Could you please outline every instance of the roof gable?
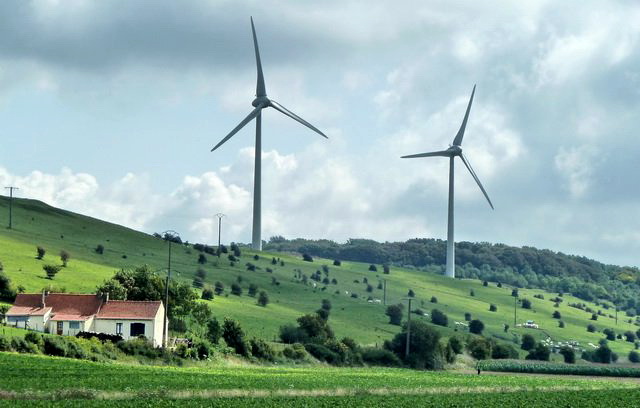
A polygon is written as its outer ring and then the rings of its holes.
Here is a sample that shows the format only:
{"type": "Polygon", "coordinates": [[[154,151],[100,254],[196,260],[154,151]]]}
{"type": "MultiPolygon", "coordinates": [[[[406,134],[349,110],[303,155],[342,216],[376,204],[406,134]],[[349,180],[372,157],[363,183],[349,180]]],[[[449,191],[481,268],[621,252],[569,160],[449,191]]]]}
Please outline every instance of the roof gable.
{"type": "MultiPolygon", "coordinates": [[[[57,314],[88,317],[96,314],[99,310],[102,303],[102,298],[96,295],[65,294],[56,293],[45,296],[45,308],[51,308],[51,313],[57,314]]],[[[14,306],[10,309],[25,311],[29,308],[33,309],[30,314],[37,314],[36,311],[42,309],[42,294],[17,294],[14,306]]]]}

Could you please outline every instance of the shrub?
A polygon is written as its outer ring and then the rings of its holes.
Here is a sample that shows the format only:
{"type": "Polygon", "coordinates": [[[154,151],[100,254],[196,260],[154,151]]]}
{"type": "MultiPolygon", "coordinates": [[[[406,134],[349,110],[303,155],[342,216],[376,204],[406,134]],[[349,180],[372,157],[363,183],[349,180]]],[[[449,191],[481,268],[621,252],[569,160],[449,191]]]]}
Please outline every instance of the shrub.
{"type": "Polygon", "coordinates": [[[511,296],[516,297],[518,297],[518,289],[513,289],[511,295],[511,296]]]}
{"type": "Polygon", "coordinates": [[[484,360],[490,358],[491,354],[491,346],[490,342],[486,339],[482,337],[476,337],[471,339],[467,345],[467,348],[471,356],[477,360],[484,360]]]}
{"type": "Polygon", "coordinates": [[[336,259],[336,260],[333,261],[333,265],[336,266],[341,266],[341,261],[336,259]]]}
{"type": "Polygon", "coordinates": [[[475,293],[473,289],[470,290],[470,295],[471,297],[475,297],[475,293]]]}
{"type": "Polygon", "coordinates": [[[392,305],[388,306],[385,313],[389,318],[389,323],[395,325],[400,325],[402,320],[403,309],[403,305],[401,304],[395,304],[397,305],[392,305]]]}
{"type": "Polygon", "coordinates": [[[532,305],[531,301],[529,299],[523,298],[521,302],[522,308],[525,309],[531,309],[532,305]]]}
{"type": "Polygon", "coordinates": [[[493,312],[497,312],[497,306],[494,304],[490,304],[489,311],[493,312]]]}
{"type": "Polygon", "coordinates": [[[597,321],[598,317],[597,314],[594,313],[593,315],[592,313],[591,320],[596,321],[597,321]]]}
{"type": "Polygon", "coordinates": [[[35,345],[38,349],[42,349],[43,345],[44,345],[43,336],[36,332],[30,331],[24,335],[24,339],[28,342],[35,345]]]}
{"type": "Polygon", "coordinates": [[[205,255],[201,253],[198,256],[197,262],[200,264],[205,264],[207,263],[207,259],[205,255]]]}
{"type": "Polygon", "coordinates": [[[390,266],[388,264],[384,264],[383,267],[383,274],[390,274],[390,266]]]}
{"type": "Polygon", "coordinates": [[[301,360],[305,359],[306,355],[305,349],[303,345],[299,343],[295,343],[294,345],[288,346],[283,349],[283,355],[287,358],[294,360],[301,360]]]}
{"type": "Polygon", "coordinates": [[[313,258],[309,254],[305,253],[303,253],[302,257],[303,261],[309,262],[313,262],[313,258]]]}
{"type": "Polygon", "coordinates": [[[222,328],[219,323],[215,317],[209,320],[207,324],[206,339],[213,344],[218,344],[219,340],[222,336],[222,328]]]}
{"type": "Polygon", "coordinates": [[[564,321],[560,320],[558,323],[558,327],[560,328],[564,328],[565,326],[565,325],[564,321]]]}
{"type": "Polygon", "coordinates": [[[517,359],[519,356],[518,351],[510,344],[497,343],[493,345],[491,353],[491,358],[496,359],[517,359]]]}
{"type": "Polygon", "coordinates": [[[37,249],[37,259],[41,260],[45,256],[46,252],[45,248],[38,246],[37,249]]]}
{"type": "Polygon", "coordinates": [[[533,336],[529,334],[524,334],[522,337],[521,345],[521,349],[527,351],[531,350],[535,347],[536,343],[536,342],[533,336]]]}
{"type": "Polygon", "coordinates": [[[599,363],[609,364],[612,362],[613,358],[613,354],[610,348],[605,344],[606,345],[602,345],[597,349],[594,351],[595,362],[601,362],[599,363]]]}
{"type": "Polygon", "coordinates": [[[104,246],[102,244],[98,244],[95,249],[95,252],[98,254],[102,255],[104,252],[104,246]]]}
{"type": "Polygon", "coordinates": [[[365,363],[372,365],[390,367],[397,367],[402,365],[401,360],[392,352],[388,350],[375,348],[367,348],[362,351],[362,358],[365,363]]]}
{"type": "Polygon", "coordinates": [[[63,267],[66,267],[70,258],[71,258],[70,254],[65,250],[61,250],[60,254],[60,258],[63,264],[63,267]]]}
{"type": "Polygon", "coordinates": [[[1,334],[0,335],[0,351],[11,351],[11,342],[5,335],[1,334]]]}
{"type": "Polygon", "coordinates": [[[214,290],[216,295],[222,295],[224,291],[224,285],[222,282],[218,281],[216,281],[214,285],[214,290]]]}
{"type": "Polygon", "coordinates": [[[557,319],[561,319],[562,317],[560,312],[558,311],[554,311],[552,315],[553,318],[557,319]]]}
{"type": "Polygon", "coordinates": [[[373,272],[377,272],[377,268],[376,265],[372,264],[371,263],[368,269],[368,270],[373,272]]]}
{"type": "Polygon", "coordinates": [[[56,265],[51,265],[47,264],[42,267],[45,272],[47,276],[47,278],[52,280],[55,276],[60,270],[60,267],[56,265]]]}
{"type": "Polygon", "coordinates": [[[550,351],[548,347],[541,343],[537,343],[535,348],[530,350],[528,355],[525,358],[528,360],[532,360],[549,361],[550,355],[550,351]]]}
{"type": "Polygon", "coordinates": [[[320,344],[308,343],[304,345],[307,352],[317,359],[331,364],[336,364],[341,360],[339,354],[320,344]]]}
{"type": "Polygon", "coordinates": [[[222,332],[222,336],[228,346],[234,349],[237,354],[244,356],[249,356],[249,347],[246,341],[244,332],[237,321],[233,320],[234,319],[225,318],[223,325],[222,332]]]}
{"type": "Polygon", "coordinates": [[[627,331],[624,333],[625,339],[628,342],[634,343],[636,339],[636,336],[634,332],[630,331],[627,331]]]}
{"type": "Polygon", "coordinates": [[[446,314],[437,309],[433,309],[431,313],[431,320],[434,324],[442,326],[447,326],[448,324],[448,318],[446,314]]]}
{"type": "Polygon", "coordinates": [[[471,319],[471,313],[467,312],[466,311],[464,315],[465,321],[470,321],[471,319]]]}
{"type": "Polygon", "coordinates": [[[43,349],[44,353],[51,356],[55,356],[64,357],[66,354],[66,345],[64,341],[63,341],[61,337],[53,336],[46,336],[43,340],[43,349]]]}
{"type": "Polygon", "coordinates": [[[374,289],[372,285],[371,284],[367,284],[366,291],[366,292],[370,293],[373,292],[373,288],[374,289]]]}
{"type": "Polygon", "coordinates": [[[282,342],[286,344],[302,343],[306,343],[308,341],[308,337],[306,333],[298,327],[292,324],[286,324],[288,325],[281,326],[279,330],[279,336],[282,342]]]}
{"type": "Polygon", "coordinates": [[[576,360],[575,356],[575,352],[572,348],[568,347],[565,346],[560,349],[559,353],[563,356],[564,360],[564,362],[570,364],[574,364],[576,360]]]}
{"type": "Polygon", "coordinates": [[[593,324],[589,324],[587,327],[587,331],[590,332],[596,332],[596,328],[593,324]]]}
{"type": "Polygon", "coordinates": [[[233,282],[231,286],[231,292],[233,295],[240,296],[242,295],[242,290],[241,286],[237,283],[233,282]]]}
{"type": "Polygon", "coordinates": [[[616,337],[615,332],[612,330],[608,328],[607,328],[603,330],[603,334],[605,335],[607,340],[611,341],[615,341],[616,337]]]}
{"type": "Polygon", "coordinates": [[[274,361],[276,357],[276,353],[270,345],[263,340],[253,338],[250,342],[251,350],[251,354],[255,357],[264,360],[270,361],[274,361]]]}
{"type": "Polygon", "coordinates": [[[438,303],[438,299],[434,296],[432,296],[430,300],[430,302],[436,304],[438,303]]]}
{"type": "Polygon", "coordinates": [[[321,303],[321,308],[325,310],[329,311],[333,308],[332,307],[331,303],[329,299],[323,299],[321,303]]]}
{"type": "Polygon", "coordinates": [[[205,288],[202,292],[202,299],[207,300],[213,300],[214,296],[214,291],[210,288],[205,288]]]}
{"type": "Polygon", "coordinates": [[[629,352],[628,356],[628,360],[632,363],[640,363],[640,355],[637,351],[633,350],[629,352]]]}
{"type": "Polygon", "coordinates": [[[483,286],[486,287],[488,286],[488,282],[486,281],[487,280],[483,281],[483,286]]]}
{"type": "Polygon", "coordinates": [[[267,292],[265,291],[261,291],[259,294],[257,302],[257,304],[263,307],[265,307],[267,306],[269,302],[269,298],[267,292]]]}
{"type": "Polygon", "coordinates": [[[469,331],[472,333],[476,334],[481,335],[483,330],[484,330],[484,326],[483,322],[477,319],[475,319],[470,321],[469,326],[469,331]]]}
{"type": "Polygon", "coordinates": [[[257,285],[252,283],[252,284],[249,285],[248,291],[248,295],[252,297],[255,297],[257,293],[258,289],[258,287],[257,285]]]}

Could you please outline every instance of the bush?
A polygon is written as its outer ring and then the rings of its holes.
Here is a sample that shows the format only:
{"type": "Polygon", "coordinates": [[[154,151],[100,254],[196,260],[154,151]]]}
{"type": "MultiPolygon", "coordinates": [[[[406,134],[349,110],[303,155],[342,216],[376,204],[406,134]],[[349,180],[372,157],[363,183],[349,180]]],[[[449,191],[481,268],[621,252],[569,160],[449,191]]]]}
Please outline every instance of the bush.
{"type": "Polygon", "coordinates": [[[430,302],[436,304],[438,303],[438,299],[434,296],[432,296],[430,300],[430,302]]]}
{"type": "Polygon", "coordinates": [[[389,318],[389,323],[395,325],[400,325],[402,320],[403,309],[403,305],[401,304],[395,304],[397,305],[392,305],[388,306],[385,313],[389,318]]]}
{"type": "Polygon", "coordinates": [[[61,250],[60,254],[60,258],[63,264],[63,267],[66,267],[70,258],[71,258],[70,254],[65,250],[61,250]]]}
{"type": "Polygon", "coordinates": [[[473,289],[470,290],[470,295],[471,297],[475,297],[475,293],[473,289]]]}
{"type": "Polygon", "coordinates": [[[237,283],[233,282],[231,286],[231,292],[233,295],[240,296],[242,295],[242,290],[241,286],[237,283]]]}
{"type": "Polygon", "coordinates": [[[339,354],[320,344],[308,343],[304,345],[307,352],[317,359],[321,361],[326,362],[330,364],[334,364],[339,363],[341,359],[339,354]]]}
{"type": "Polygon", "coordinates": [[[636,339],[636,336],[634,332],[632,331],[627,331],[624,333],[625,339],[628,342],[634,343],[636,339]]]}
{"type": "Polygon", "coordinates": [[[449,338],[448,342],[455,354],[462,354],[464,343],[462,339],[457,336],[453,336],[449,338]]]}
{"type": "Polygon", "coordinates": [[[490,342],[486,339],[482,337],[476,337],[471,339],[467,345],[467,348],[471,356],[477,360],[484,360],[490,358],[491,354],[491,346],[490,342]]]}
{"type": "Polygon", "coordinates": [[[66,345],[64,341],[63,341],[61,337],[53,336],[46,336],[43,341],[44,343],[43,348],[43,352],[48,355],[53,356],[64,357],[66,354],[66,345]]]}
{"type": "Polygon", "coordinates": [[[321,302],[321,308],[325,310],[329,311],[332,309],[332,305],[329,299],[323,299],[321,302]]]}
{"type": "Polygon", "coordinates": [[[491,353],[491,358],[496,359],[517,359],[519,356],[518,352],[514,346],[507,344],[497,343],[493,345],[491,353]]]}
{"type": "Polygon", "coordinates": [[[401,333],[396,334],[391,341],[385,343],[385,348],[393,352],[408,365],[417,369],[427,369],[434,370],[443,368],[445,360],[444,351],[440,343],[440,333],[434,328],[422,321],[411,321],[411,334],[409,338],[410,348],[410,352],[408,357],[405,356],[405,352],[407,333],[407,324],[403,325],[403,329],[401,333]]]}
{"type": "Polygon", "coordinates": [[[634,363],[640,363],[640,355],[637,351],[633,350],[629,352],[628,357],[629,362],[634,363]]]}
{"type": "Polygon", "coordinates": [[[24,338],[15,336],[11,340],[11,350],[21,353],[26,353],[37,354],[39,351],[38,346],[25,340],[24,338]]]}
{"type": "Polygon", "coordinates": [[[274,361],[276,357],[276,353],[270,345],[263,340],[253,338],[250,342],[251,350],[251,354],[255,357],[263,360],[270,361],[274,361]]]}
{"type": "Polygon", "coordinates": [[[527,351],[531,350],[536,346],[536,342],[533,336],[529,334],[524,334],[522,337],[521,345],[521,349],[527,351]]]}
{"type": "Polygon", "coordinates": [[[56,265],[52,265],[48,264],[42,267],[45,272],[47,276],[47,278],[52,280],[55,276],[60,270],[60,267],[56,265]]]}
{"type": "Polygon", "coordinates": [[[41,260],[45,256],[46,252],[45,248],[38,246],[37,249],[37,259],[41,260]]]}
{"type": "Polygon", "coordinates": [[[283,349],[283,354],[286,358],[294,360],[301,360],[305,359],[306,355],[305,349],[303,345],[299,343],[295,343],[294,345],[288,346],[283,349]]]}
{"type": "Polygon", "coordinates": [[[341,261],[336,259],[336,260],[333,261],[333,265],[336,266],[341,266],[341,261]]]}
{"type": "Polygon", "coordinates": [[[286,324],[288,325],[281,326],[279,330],[279,337],[283,343],[288,344],[301,343],[305,343],[308,341],[308,337],[304,331],[292,324],[286,324]]]}
{"type": "Polygon", "coordinates": [[[596,332],[596,328],[593,324],[589,324],[587,327],[587,331],[590,332],[596,332]]]}
{"type": "Polygon", "coordinates": [[[210,288],[205,288],[202,292],[202,299],[207,300],[213,300],[214,296],[214,291],[210,288]]]}
{"type": "Polygon", "coordinates": [[[530,309],[532,308],[532,304],[530,300],[525,298],[523,298],[521,304],[523,309],[530,309]]]}
{"type": "Polygon", "coordinates": [[[205,264],[207,263],[207,259],[205,255],[201,253],[198,256],[197,262],[200,264],[205,264]]]}
{"type": "Polygon", "coordinates": [[[471,313],[467,312],[466,311],[464,315],[465,321],[470,321],[471,319],[471,313]]]}
{"type": "Polygon", "coordinates": [[[534,349],[530,350],[528,355],[525,358],[528,360],[532,360],[549,361],[550,355],[550,351],[548,347],[541,343],[537,343],[534,349]]]}
{"type": "Polygon", "coordinates": [[[236,353],[245,357],[249,356],[249,347],[245,339],[245,334],[238,322],[232,319],[225,318],[222,330],[222,336],[228,346],[234,349],[236,353]]]}
{"type": "Polygon", "coordinates": [[[224,285],[222,282],[218,281],[216,281],[214,285],[214,290],[216,295],[222,295],[224,291],[224,285]]]}
{"type": "Polygon", "coordinates": [[[497,306],[494,304],[490,304],[489,311],[493,312],[497,312],[497,306]]]}
{"type": "Polygon", "coordinates": [[[36,332],[30,331],[24,335],[24,339],[28,342],[35,345],[38,349],[42,349],[44,344],[43,337],[43,336],[36,332]]]}
{"type": "Polygon", "coordinates": [[[259,294],[257,302],[257,304],[263,307],[265,307],[267,306],[269,302],[269,298],[267,292],[265,291],[261,291],[259,294]]]}
{"type": "Polygon", "coordinates": [[[303,261],[309,262],[313,262],[313,258],[309,254],[305,253],[303,253],[302,257],[303,261]]]}
{"type": "Polygon", "coordinates": [[[376,265],[372,264],[371,263],[368,269],[368,270],[373,272],[377,272],[377,268],[376,265]]]}
{"type": "Polygon", "coordinates": [[[561,319],[558,323],[559,328],[564,328],[565,326],[564,320],[563,322],[561,319]]]}
{"type": "Polygon", "coordinates": [[[469,330],[471,333],[481,335],[483,330],[485,326],[484,326],[483,322],[477,319],[475,319],[469,322],[469,330]]]}
{"type": "Polygon", "coordinates": [[[257,285],[252,283],[252,284],[249,285],[248,291],[248,295],[252,297],[255,297],[257,293],[258,289],[258,287],[257,285]]]}
{"type": "Polygon", "coordinates": [[[222,328],[219,323],[215,317],[209,320],[207,324],[206,339],[213,344],[218,344],[219,340],[222,336],[222,328]]]}
{"type": "Polygon", "coordinates": [[[607,328],[603,330],[603,333],[608,341],[615,341],[616,337],[615,332],[611,329],[607,328]]]}
{"type": "Polygon", "coordinates": [[[104,252],[104,246],[102,244],[98,244],[95,249],[95,252],[98,254],[102,255],[104,252]]]}
{"type": "Polygon", "coordinates": [[[384,264],[383,267],[383,274],[390,274],[390,266],[388,264],[384,264]]]}
{"type": "Polygon", "coordinates": [[[443,326],[447,326],[448,324],[448,318],[446,314],[437,309],[433,309],[431,313],[431,319],[432,323],[438,325],[443,326]]]}
{"type": "Polygon", "coordinates": [[[554,311],[552,315],[553,318],[557,319],[561,319],[562,317],[560,312],[558,311],[554,311]]]}
{"type": "Polygon", "coordinates": [[[568,347],[565,346],[560,349],[559,353],[563,356],[564,360],[565,363],[570,364],[574,364],[576,360],[575,356],[575,352],[572,348],[568,347]]]}
{"type": "Polygon", "coordinates": [[[402,365],[401,361],[395,354],[388,350],[375,348],[367,348],[362,351],[362,358],[365,363],[372,365],[378,366],[393,367],[397,367],[402,365]]]}

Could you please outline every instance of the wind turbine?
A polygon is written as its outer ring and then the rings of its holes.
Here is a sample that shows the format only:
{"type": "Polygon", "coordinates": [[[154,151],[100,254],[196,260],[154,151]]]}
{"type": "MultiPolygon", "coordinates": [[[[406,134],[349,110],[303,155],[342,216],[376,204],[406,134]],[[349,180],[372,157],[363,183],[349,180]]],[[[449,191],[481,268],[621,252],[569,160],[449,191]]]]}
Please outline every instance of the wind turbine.
{"type": "Polygon", "coordinates": [[[468,119],[476,88],[475,84],[460,128],[454,139],[453,143],[447,150],[430,152],[404,156],[401,158],[416,158],[440,156],[449,158],[449,185],[448,208],[448,230],[447,237],[446,276],[453,278],[455,277],[455,260],[454,237],[454,161],[455,157],[460,157],[462,161],[478,185],[492,209],[495,209],[486,191],[465,155],[463,153],[461,145],[468,119]]]}
{"type": "Polygon", "coordinates": [[[271,107],[305,126],[324,137],[328,139],[326,135],[308,122],[275,101],[267,97],[257,38],[255,29],[252,17],[251,22],[257,69],[257,76],[256,97],[251,104],[255,109],[244,119],[226,136],[211,150],[213,152],[226,142],[253,119],[256,118],[255,156],[254,169],[253,219],[252,242],[252,248],[256,250],[261,250],[262,245],[261,234],[261,112],[264,108],[271,107]]]}

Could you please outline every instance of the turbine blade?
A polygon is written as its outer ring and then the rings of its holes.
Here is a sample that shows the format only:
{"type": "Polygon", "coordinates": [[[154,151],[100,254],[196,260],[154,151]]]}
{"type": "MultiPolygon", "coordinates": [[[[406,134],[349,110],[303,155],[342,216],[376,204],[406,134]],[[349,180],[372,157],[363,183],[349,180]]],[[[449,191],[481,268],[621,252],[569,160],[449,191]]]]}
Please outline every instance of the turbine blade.
{"type": "Polygon", "coordinates": [[[270,106],[287,116],[297,121],[315,132],[328,139],[328,138],[325,134],[305,120],[300,117],[283,106],[275,101],[270,100],[270,106]]]}
{"type": "Polygon", "coordinates": [[[474,85],[473,89],[468,105],[463,121],[459,130],[453,142],[453,145],[459,146],[461,145],[464,134],[466,127],[469,115],[471,106],[473,101],[476,85],[474,85]]]}
{"type": "Polygon", "coordinates": [[[401,156],[401,158],[412,158],[433,157],[438,156],[447,157],[451,157],[451,152],[447,150],[443,151],[439,151],[417,154],[401,156]]]}
{"type": "Polygon", "coordinates": [[[262,96],[266,96],[266,91],[265,84],[261,62],[258,44],[255,28],[252,17],[251,18],[251,23],[253,38],[256,59],[257,71],[257,77],[256,96],[258,97],[262,96]]]}
{"type": "Polygon", "coordinates": [[[465,155],[461,154],[461,158],[463,162],[480,188],[492,209],[494,209],[494,207],[486,191],[480,181],[475,172],[468,161],[465,155]]]}
{"type": "Polygon", "coordinates": [[[213,152],[227,141],[233,136],[248,123],[258,115],[263,107],[262,105],[259,105],[239,124],[211,150],[213,152]]]}

